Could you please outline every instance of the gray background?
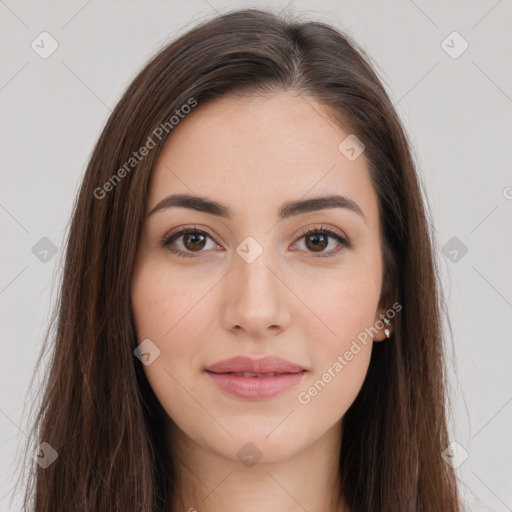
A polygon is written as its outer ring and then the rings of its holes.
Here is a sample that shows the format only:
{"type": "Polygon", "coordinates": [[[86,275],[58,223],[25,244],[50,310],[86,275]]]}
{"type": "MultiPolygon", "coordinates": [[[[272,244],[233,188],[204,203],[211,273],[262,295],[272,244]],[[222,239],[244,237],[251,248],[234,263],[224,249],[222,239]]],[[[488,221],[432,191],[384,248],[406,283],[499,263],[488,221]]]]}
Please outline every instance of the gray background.
{"type": "MultiPolygon", "coordinates": [[[[510,382],[512,310],[512,175],[511,170],[512,112],[512,0],[432,2],[403,0],[399,2],[331,1],[273,3],[274,9],[286,8],[336,25],[350,33],[372,56],[415,146],[417,163],[429,198],[439,250],[442,278],[453,329],[454,357],[449,359],[452,400],[451,435],[470,455],[456,470],[471,511],[501,511],[512,510],[511,461],[512,387],[510,382]],[[441,43],[455,30],[470,44],[467,50],[455,59],[448,55],[441,43]]],[[[0,368],[0,510],[19,510],[16,500],[9,506],[16,469],[22,461],[18,446],[28,428],[24,407],[35,361],[56,293],[63,239],[74,199],[90,152],[113,106],[141,66],[161,46],[211,14],[248,6],[266,6],[272,2],[189,0],[185,2],[99,1],[35,2],[0,0],[0,164],[1,174],[0,207],[1,237],[0,296],[2,329],[0,368]],[[45,60],[30,45],[45,30],[58,42],[58,49],[45,60]],[[58,251],[55,255],[42,253],[46,236],[58,251]]],[[[451,38],[444,44],[459,52],[463,41],[451,38]]]]}

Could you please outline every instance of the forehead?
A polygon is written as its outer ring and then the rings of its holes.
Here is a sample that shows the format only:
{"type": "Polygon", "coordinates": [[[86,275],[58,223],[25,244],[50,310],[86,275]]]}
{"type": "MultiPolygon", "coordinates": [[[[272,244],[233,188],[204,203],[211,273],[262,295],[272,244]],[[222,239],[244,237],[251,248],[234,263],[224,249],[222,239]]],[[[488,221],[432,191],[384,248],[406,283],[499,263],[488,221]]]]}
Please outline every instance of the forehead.
{"type": "Polygon", "coordinates": [[[351,162],[339,149],[340,143],[350,134],[334,122],[327,107],[311,97],[288,92],[242,98],[226,96],[198,106],[174,128],[167,140],[152,171],[148,210],[164,197],[172,193],[187,193],[211,197],[229,205],[236,215],[276,215],[283,201],[333,194],[343,194],[359,204],[370,223],[378,224],[377,201],[363,154],[351,162]]]}

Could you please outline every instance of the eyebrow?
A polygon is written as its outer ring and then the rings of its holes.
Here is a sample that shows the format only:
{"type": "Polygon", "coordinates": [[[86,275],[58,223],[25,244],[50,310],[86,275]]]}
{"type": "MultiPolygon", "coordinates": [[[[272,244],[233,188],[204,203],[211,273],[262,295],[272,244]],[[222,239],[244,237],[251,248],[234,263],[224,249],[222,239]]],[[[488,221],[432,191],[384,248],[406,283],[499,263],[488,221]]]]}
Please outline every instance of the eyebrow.
{"type": "MultiPolygon", "coordinates": [[[[284,219],[303,214],[325,209],[338,208],[344,208],[356,213],[366,222],[366,219],[362,210],[357,203],[346,197],[341,195],[331,195],[312,199],[290,201],[283,204],[279,212],[280,219],[284,219]]],[[[186,208],[228,219],[233,217],[232,211],[229,207],[211,199],[204,197],[185,194],[174,194],[166,197],[153,207],[148,216],[167,208],[174,207],[186,208]]]]}

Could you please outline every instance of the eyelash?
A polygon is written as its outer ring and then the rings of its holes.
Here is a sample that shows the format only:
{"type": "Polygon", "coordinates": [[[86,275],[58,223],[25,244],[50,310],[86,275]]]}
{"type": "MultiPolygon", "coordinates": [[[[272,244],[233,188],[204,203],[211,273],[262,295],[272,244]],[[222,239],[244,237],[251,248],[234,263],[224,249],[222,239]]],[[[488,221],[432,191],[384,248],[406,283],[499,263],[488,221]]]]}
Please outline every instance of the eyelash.
{"type": "MultiPolygon", "coordinates": [[[[168,249],[171,252],[181,257],[194,258],[193,252],[187,252],[177,249],[171,245],[175,240],[186,234],[201,234],[213,239],[212,235],[202,229],[198,228],[195,226],[189,226],[178,231],[167,234],[161,241],[161,247],[168,249]]],[[[321,226],[319,227],[312,228],[301,234],[298,239],[299,240],[305,237],[317,234],[323,234],[335,239],[341,246],[339,249],[332,250],[326,253],[316,253],[309,251],[316,256],[313,257],[330,257],[339,252],[344,248],[350,248],[351,246],[350,242],[328,227],[321,226]]],[[[196,251],[199,253],[204,251],[196,251]]]]}

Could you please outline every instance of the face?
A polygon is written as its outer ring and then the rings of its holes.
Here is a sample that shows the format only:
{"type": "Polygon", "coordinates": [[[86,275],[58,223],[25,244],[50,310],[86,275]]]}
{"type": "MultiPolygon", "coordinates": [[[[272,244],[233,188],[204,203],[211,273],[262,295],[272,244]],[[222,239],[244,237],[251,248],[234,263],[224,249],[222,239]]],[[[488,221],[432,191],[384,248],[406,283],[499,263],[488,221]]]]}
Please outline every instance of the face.
{"type": "MultiPolygon", "coordinates": [[[[312,98],[285,92],[242,100],[229,96],[198,107],[172,131],[152,172],[145,222],[132,283],[132,301],[138,339],[150,353],[143,368],[157,397],[170,418],[174,434],[189,443],[236,461],[240,449],[250,442],[257,447],[263,461],[275,461],[292,456],[340,429],[341,419],[358,394],[367,373],[372,347],[372,337],[363,344],[361,333],[375,324],[384,310],[378,309],[383,271],[377,197],[371,183],[364,155],[350,160],[338,147],[349,134],[334,124],[325,107],[312,98]],[[237,355],[258,361],[270,355],[292,362],[302,370],[269,366],[256,367],[264,374],[276,369],[274,378],[226,374],[241,368],[221,368],[216,375],[205,369],[237,355]],[[173,194],[189,194],[219,203],[227,209],[225,216],[214,210],[200,211],[185,205],[166,206],[160,202],[173,194]],[[356,206],[343,206],[282,210],[286,203],[337,195],[346,197],[356,206]]],[[[373,340],[384,338],[381,329],[373,340]]]]}

